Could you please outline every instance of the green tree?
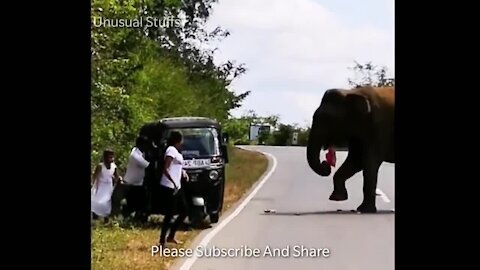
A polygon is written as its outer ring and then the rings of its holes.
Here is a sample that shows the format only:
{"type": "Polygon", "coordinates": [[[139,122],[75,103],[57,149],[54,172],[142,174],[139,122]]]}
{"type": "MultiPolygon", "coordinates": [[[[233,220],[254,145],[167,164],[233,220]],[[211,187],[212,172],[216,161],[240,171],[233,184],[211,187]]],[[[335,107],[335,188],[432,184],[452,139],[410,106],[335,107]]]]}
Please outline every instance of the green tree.
{"type": "Polygon", "coordinates": [[[259,133],[258,140],[258,144],[268,144],[266,143],[270,140],[271,134],[271,132],[269,130],[265,129],[261,129],[259,133]]]}
{"type": "Polygon", "coordinates": [[[282,146],[291,145],[291,141],[294,129],[293,126],[284,124],[280,124],[278,130],[274,131],[272,135],[272,139],[271,144],[277,146],[282,146]]]}
{"type": "Polygon", "coordinates": [[[232,144],[246,144],[248,141],[250,123],[248,119],[244,118],[232,118],[225,122],[223,126],[223,130],[227,133],[229,134],[230,142],[232,144]]]}
{"type": "Polygon", "coordinates": [[[387,67],[377,66],[372,64],[372,62],[368,62],[364,64],[362,64],[355,62],[354,66],[348,68],[353,70],[355,78],[348,78],[348,82],[350,86],[355,87],[359,87],[369,85],[376,87],[389,86],[395,86],[395,78],[387,78],[387,71],[388,71],[387,67]]]}
{"type": "Polygon", "coordinates": [[[310,131],[310,127],[306,129],[303,129],[299,130],[298,140],[298,144],[302,146],[306,146],[308,143],[308,139],[310,131]]]}

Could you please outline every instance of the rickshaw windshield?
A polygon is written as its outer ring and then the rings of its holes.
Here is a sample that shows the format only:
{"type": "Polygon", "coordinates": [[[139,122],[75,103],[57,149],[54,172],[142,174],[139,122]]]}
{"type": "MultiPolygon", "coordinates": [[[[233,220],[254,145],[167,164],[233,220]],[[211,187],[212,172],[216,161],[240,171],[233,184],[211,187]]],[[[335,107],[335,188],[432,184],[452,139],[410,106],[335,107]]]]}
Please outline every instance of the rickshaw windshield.
{"type": "Polygon", "coordinates": [[[175,130],[182,133],[183,137],[182,155],[186,158],[192,158],[204,156],[215,156],[220,155],[220,146],[218,132],[215,128],[183,128],[175,130]]]}

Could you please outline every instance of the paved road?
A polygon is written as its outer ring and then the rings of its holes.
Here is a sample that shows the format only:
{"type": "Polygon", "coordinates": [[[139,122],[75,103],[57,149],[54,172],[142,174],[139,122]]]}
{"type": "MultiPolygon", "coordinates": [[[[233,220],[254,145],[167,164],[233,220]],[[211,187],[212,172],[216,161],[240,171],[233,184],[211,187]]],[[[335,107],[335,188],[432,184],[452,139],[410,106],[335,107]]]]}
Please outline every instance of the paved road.
{"type": "MultiPolygon", "coordinates": [[[[249,148],[272,154],[277,159],[277,166],[269,178],[237,216],[213,235],[204,252],[213,250],[213,246],[224,249],[248,247],[252,249],[257,248],[260,252],[260,258],[250,258],[238,256],[227,258],[210,258],[202,257],[195,260],[190,259],[191,269],[195,270],[226,269],[232,270],[241,269],[281,269],[376,270],[385,270],[394,269],[394,215],[390,210],[394,209],[394,164],[383,163],[379,173],[379,194],[377,198],[378,214],[358,214],[349,212],[362,202],[362,176],[360,172],[348,181],[349,200],[345,202],[334,202],[327,200],[333,188],[332,177],[322,178],[313,173],[306,162],[305,148],[293,147],[251,147],[249,148]],[[322,256],[324,251],[315,252],[316,257],[297,256],[302,247],[320,249],[325,248],[329,250],[328,258],[322,256]],[[289,250],[289,254],[273,254],[274,248],[284,249],[286,246],[289,250]],[[276,209],[276,214],[264,214],[266,208],[276,209]],[[273,256],[263,256],[269,247],[273,256]],[[337,209],[347,210],[337,213],[337,209]]],[[[337,152],[337,161],[340,165],[346,157],[347,152],[337,152]]],[[[184,270],[189,263],[183,259],[184,270]]],[[[208,237],[208,231],[202,234],[208,237]]]]}

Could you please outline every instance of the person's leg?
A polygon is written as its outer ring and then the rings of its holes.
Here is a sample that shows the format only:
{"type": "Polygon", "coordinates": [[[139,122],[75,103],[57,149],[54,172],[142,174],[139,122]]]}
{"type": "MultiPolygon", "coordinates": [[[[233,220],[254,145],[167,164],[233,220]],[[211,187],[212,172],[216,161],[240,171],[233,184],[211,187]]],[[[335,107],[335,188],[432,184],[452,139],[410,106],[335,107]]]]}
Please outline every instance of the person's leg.
{"type": "Polygon", "coordinates": [[[135,220],[139,220],[141,210],[140,207],[140,186],[133,186],[132,189],[132,209],[135,213],[135,220]]]}
{"type": "Polygon", "coordinates": [[[133,206],[134,204],[134,199],[132,195],[133,191],[132,190],[133,186],[129,185],[125,185],[125,198],[127,202],[123,212],[125,218],[130,216],[134,210],[133,206]]]}
{"type": "Polygon", "coordinates": [[[123,199],[124,195],[124,184],[120,183],[118,183],[115,187],[113,192],[112,195],[112,207],[111,214],[114,218],[115,217],[121,214],[121,200],[123,199]]]}
{"type": "Polygon", "coordinates": [[[144,186],[140,186],[139,189],[139,215],[142,222],[147,222],[148,220],[147,198],[146,189],[144,186]]]}
{"type": "Polygon", "coordinates": [[[174,204],[173,189],[172,189],[165,187],[161,187],[162,191],[161,194],[163,199],[162,202],[164,205],[165,213],[164,218],[162,224],[159,243],[160,245],[164,245],[166,241],[166,238],[167,232],[170,227],[170,222],[173,216],[173,208],[174,204]]]}
{"type": "Polygon", "coordinates": [[[131,209],[131,212],[135,212],[135,215],[134,219],[137,220],[138,218],[138,186],[132,186],[131,189],[130,201],[132,209],[131,207],[130,211],[131,209]]]}
{"type": "Polygon", "coordinates": [[[182,224],[187,216],[187,209],[185,197],[183,191],[184,190],[180,190],[176,196],[177,197],[173,200],[175,201],[175,205],[174,209],[177,210],[178,214],[179,214],[177,218],[171,228],[168,237],[167,241],[176,243],[180,243],[179,242],[175,240],[175,236],[176,232],[181,224],[182,224]]]}

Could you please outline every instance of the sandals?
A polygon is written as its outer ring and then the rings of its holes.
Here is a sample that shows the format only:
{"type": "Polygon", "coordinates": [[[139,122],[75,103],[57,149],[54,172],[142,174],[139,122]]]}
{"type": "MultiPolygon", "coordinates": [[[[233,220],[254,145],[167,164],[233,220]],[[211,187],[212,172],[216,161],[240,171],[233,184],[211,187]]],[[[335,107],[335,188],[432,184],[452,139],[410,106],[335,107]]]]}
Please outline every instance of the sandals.
{"type": "Polygon", "coordinates": [[[183,244],[183,242],[175,240],[174,238],[168,238],[167,241],[168,243],[183,244]]]}
{"type": "Polygon", "coordinates": [[[167,238],[167,240],[163,242],[161,240],[158,244],[157,242],[157,246],[160,248],[161,247],[165,247],[166,243],[182,244],[183,244],[183,242],[175,240],[174,238],[167,238]]]}

